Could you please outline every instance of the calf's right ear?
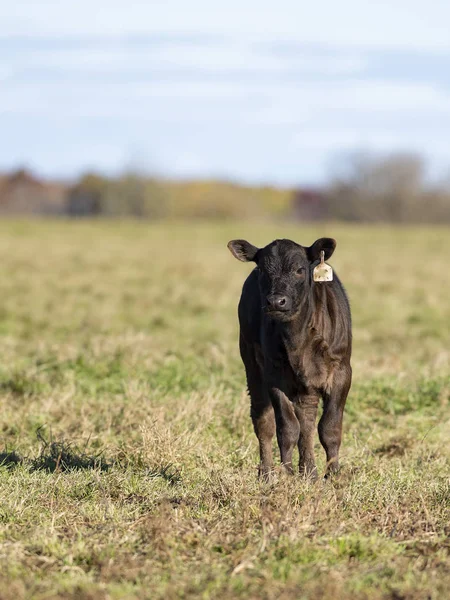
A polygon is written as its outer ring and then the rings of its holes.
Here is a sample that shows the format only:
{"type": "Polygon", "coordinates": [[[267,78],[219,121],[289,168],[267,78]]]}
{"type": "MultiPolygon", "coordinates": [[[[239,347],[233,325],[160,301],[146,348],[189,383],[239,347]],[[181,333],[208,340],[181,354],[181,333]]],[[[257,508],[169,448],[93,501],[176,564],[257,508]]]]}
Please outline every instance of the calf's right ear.
{"type": "Polygon", "coordinates": [[[235,258],[243,262],[255,261],[256,255],[259,249],[251,244],[245,240],[232,240],[226,245],[235,258]]]}

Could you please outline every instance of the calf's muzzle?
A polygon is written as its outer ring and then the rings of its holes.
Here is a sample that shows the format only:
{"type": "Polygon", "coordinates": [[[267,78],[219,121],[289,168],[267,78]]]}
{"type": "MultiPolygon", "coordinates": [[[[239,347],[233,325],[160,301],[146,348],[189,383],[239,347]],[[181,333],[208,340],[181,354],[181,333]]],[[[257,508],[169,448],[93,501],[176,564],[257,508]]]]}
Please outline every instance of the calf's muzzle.
{"type": "Polygon", "coordinates": [[[291,300],[287,296],[278,294],[272,294],[267,297],[267,307],[269,311],[273,311],[286,312],[291,310],[292,304],[291,300]]]}

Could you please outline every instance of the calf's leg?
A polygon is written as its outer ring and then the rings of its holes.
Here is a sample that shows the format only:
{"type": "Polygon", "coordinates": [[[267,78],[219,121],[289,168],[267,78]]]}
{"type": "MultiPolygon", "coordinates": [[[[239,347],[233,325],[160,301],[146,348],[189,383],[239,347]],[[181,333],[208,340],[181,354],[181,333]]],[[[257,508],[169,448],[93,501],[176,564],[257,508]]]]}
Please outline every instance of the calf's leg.
{"type": "Polygon", "coordinates": [[[324,395],[324,400],[323,414],[319,422],[318,428],[320,441],[326,453],[327,464],[326,477],[339,470],[339,450],[341,446],[343,414],[347,397],[351,384],[351,369],[349,365],[347,368],[341,370],[334,375],[332,388],[329,393],[324,395]]]}
{"type": "Polygon", "coordinates": [[[246,370],[247,385],[251,401],[251,416],[255,433],[258,439],[259,445],[260,460],[259,469],[259,476],[268,480],[270,472],[274,469],[272,443],[275,433],[275,420],[274,411],[270,399],[263,389],[261,370],[257,362],[253,349],[249,346],[241,339],[240,346],[242,359],[246,370]]]}
{"type": "Polygon", "coordinates": [[[269,387],[269,393],[275,413],[277,439],[281,458],[281,462],[288,473],[293,474],[292,459],[293,450],[298,441],[300,430],[300,426],[292,403],[282,391],[273,387],[269,387]]]}
{"type": "Polygon", "coordinates": [[[269,400],[262,401],[261,395],[254,400],[252,395],[251,414],[255,433],[259,442],[260,461],[259,468],[259,476],[267,480],[274,467],[273,458],[272,442],[275,432],[275,421],[273,408],[269,400]]]}
{"type": "Polygon", "coordinates": [[[298,442],[299,456],[299,471],[301,475],[308,476],[314,479],[317,477],[317,471],[315,463],[314,450],[314,442],[316,427],[316,421],[319,399],[318,395],[313,394],[309,395],[304,395],[300,396],[295,404],[295,410],[300,426],[300,434],[298,442]]]}

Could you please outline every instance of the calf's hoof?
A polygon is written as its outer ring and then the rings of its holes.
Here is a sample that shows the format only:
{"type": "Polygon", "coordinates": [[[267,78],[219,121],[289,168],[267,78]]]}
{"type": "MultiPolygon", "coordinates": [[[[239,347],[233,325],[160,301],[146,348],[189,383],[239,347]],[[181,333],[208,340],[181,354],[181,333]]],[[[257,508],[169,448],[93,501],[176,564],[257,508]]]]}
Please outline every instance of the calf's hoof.
{"type": "Polygon", "coordinates": [[[281,472],[284,474],[291,476],[294,474],[294,469],[293,471],[292,463],[282,463],[281,466],[281,472]]]}
{"type": "Polygon", "coordinates": [[[273,482],[274,478],[274,468],[273,466],[265,465],[259,465],[258,472],[258,479],[264,483],[269,483],[273,482]]]}
{"type": "Polygon", "coordinates": [[[300,476],[309,481],[313,482],[317,481],[318,477],[318,474],[317,469],[315,465],[301,465],[300,464],[299,469],[300,476]]]}
{"type": "Polygon", "coordinates": [[[331,459],[327,464],[326,473],[325,471],[324,479],[330,479],[338,474],[340,469],[338,459],[331,459]]]}

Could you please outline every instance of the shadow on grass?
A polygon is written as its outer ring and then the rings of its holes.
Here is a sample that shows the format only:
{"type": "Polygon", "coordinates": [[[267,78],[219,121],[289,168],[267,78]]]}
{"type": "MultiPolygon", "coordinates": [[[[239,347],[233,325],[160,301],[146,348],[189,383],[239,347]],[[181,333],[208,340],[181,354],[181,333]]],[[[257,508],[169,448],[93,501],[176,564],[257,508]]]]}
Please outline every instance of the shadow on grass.
{"type": "Polygon", "coordinates": [[[23,458],[14,451],[10,452],[6,450],[0,453],[0,466],[7,467],[5,468],[11,469],[15,467],[23,462],[23,458]]]}
{"type": "Polygon", "coordinates": [[[147,476],[151,478],[162,477],[170,486],[180,483],[182,479],[180,471],[174,468],[172,464],[168,464],[160,467],[156,469],[148,469],[146,472],[147,476]]]}
{"type": "Polygon", "coordinates": [[[78,470],[93,470],[108,471],[113,465],[115,461],[108,461],[99,454],[95,455],[91,455],[82,450],[72,442],[63,440],[55,441],[51,440],[49,441],[44,438],[39,428],[36,435],[42,444],[40,455],[33,459],[19,455],[16,451],[9,451],[6,449],[0,453],[0,467],[5,467],[8,469],[12,469],[20,465],[24,465],[28,467],[30,472],[39,471],[45,471],[51,473],[78,470]]]}
{"type": "Polygon", "coordinates": [[[62,441],[53,441],[49,443],[45,442],[40,454],[38,457],[30,461],[30,471],[62,472],[76,470],[86,470],[93,469],[103,471],[109,470],[112,466],[113,462],[107,461],[100,455],[89,455],[70,442],[62,441]]]}
{"type": "Polygon", "coordinates": [[[150,478],[162,478],[171,486],[181,482],[181,472],[171,464],[162,465],[151,467],[140,461],[138,465],[122,460],[107,460],[100,454],[90,454],[86,452],[86,448],[80,449],[75,443],[64,440],[45,440],[39,428],[36,435],[42,444],[40,454],[35,458],[23,457],[15,451],[10,451],[6,449],[0,453],[0,466],[11,470],[21,465],[25,465],[31,472],[42,471],[50,473],[57,473],[81,470],[95,470],[103,472],[109,471],[113,466],[127,470],[136,470],[143,473],[150,478]]]}
{"type": "Polygon", "coordinates": [[[114,463],[103,458],[100,453],[94,455],[90,455],[86,453],[87,442],[83,451],[75,444],[69,441],[63,440],[54,441],[50,434],[50,441],[45,439],[40,428],[35,432],[42,445],[40,455],[34,459],[28,460],[30,472],[37,471],[45,471],[51,473],[78,470],[95,470],[106,471],[110,469],[114,463]]]}

